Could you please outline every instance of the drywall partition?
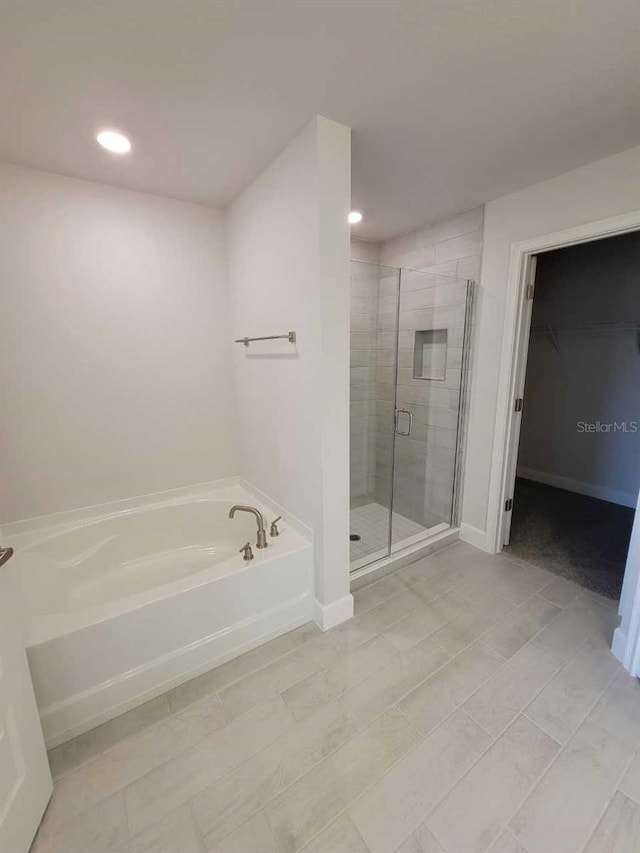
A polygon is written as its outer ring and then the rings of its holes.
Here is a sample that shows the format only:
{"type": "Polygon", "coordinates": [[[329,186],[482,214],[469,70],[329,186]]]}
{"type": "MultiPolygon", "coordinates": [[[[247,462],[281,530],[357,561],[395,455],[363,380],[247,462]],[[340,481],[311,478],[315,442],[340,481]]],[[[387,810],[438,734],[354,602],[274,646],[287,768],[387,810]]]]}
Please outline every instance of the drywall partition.
{"type": "Polygon", "coordinates": [[[540,254],[537,259],[531,336],[528,353],[524,410],[521,426],[518,460],[518,476],[635,508],[640,481],[640,355],[638,347],[638,329],[624,324],[640,320],[640,231],[540,254]]]}
{"type": "Polygon", "coordinates": [[[323,629],[352,615],[348,576],[349,366],[349,265],[350,129],[318,115],[235,201],[227,211],[228,266],[232,304],[232,330],[234,339],[297,332],[295,347],[286,340],[236,344],[233,363],[238,406],[236,421],[240,451],[240,473],[312,527],[315,541],[317,618],[323,629]]]}
{"type": "Polygon", "coordinates": [[[567,241],[580,239],[571,229],[637,211],[640,207],[640,146],[621,153],[488,203],[485,207],[482,265],[476,305],[476,330],[474,346],[467,449],[465,469],[461,536],[467,541],[490,552],[497,548],[497,515],[500,510],[502,467],[506,437],[506,417],[510,404],[509,398],[510,362],[513,326],[508,329],[509,340],[505,339],[505,316],[514,321],[519,271],[513,267],[516,245],[552,234],[559,241],[558,233],[567,230],[567,241]]]}
{"type": "Polygon", "coordinates": [[[229,331],[222,214],[210,208],[0,163],[0,276],[2,288],[0,380],[2,391],[2,462],[0,523],[136,496],[236,474],[229,331]]]}

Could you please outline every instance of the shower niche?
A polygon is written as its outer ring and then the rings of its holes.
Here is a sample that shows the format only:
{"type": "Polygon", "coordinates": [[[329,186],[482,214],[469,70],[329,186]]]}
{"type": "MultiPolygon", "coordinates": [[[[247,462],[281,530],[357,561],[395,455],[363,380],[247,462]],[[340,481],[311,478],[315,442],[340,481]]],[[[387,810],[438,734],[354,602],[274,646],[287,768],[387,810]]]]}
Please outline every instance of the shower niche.
{"type": "Polygon", "coordinates": [[[418,379],[441,381],[446,381],[447,349],[447,328],[441,329],[417,330],[415,334],[414,343],[413,378],[418,379]]]}

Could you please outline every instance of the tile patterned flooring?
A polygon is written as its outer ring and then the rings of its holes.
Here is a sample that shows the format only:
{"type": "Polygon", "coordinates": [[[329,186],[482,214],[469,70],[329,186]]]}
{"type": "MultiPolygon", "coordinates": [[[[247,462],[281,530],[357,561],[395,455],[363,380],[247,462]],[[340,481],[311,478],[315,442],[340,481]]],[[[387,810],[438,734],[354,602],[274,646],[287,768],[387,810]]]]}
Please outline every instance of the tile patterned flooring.
{"type": "MultiPolygon", "coordinates": [[[[350,531],[361,536],[361,541],[350,542],[350,558],[352,563],[365,557],[387,549],[388,545],[389,525],[389,509],[375,502],[371,502],[350,510],[350,531]]],[[[394,543],[415,535],[425,533],[427,528],[395,512],[392,521],[394,543]]]]}
{"type": "Polygon", "coordinates": [[[33,853],[450,853],[605,853],[636,853],[640,848],[640,683],[625,673],[607,649],[617,619],[615,604],[538,568],[455,544],[355,592],[356,617],[324,635],[312,625],[303,626],[51,752],[57,777],[54,795],[33,847],[33,853]]]}

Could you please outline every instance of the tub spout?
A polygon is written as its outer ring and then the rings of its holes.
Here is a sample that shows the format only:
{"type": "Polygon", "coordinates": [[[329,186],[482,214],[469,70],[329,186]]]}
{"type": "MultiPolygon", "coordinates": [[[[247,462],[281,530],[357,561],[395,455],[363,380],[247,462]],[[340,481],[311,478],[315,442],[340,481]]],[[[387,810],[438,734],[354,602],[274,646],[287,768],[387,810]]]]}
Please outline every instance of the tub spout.
{"type": "Polygon", "coordinates": [[[253,507],[242,505],[233,505],[229,512],[229,518],[233,518],[236,511],[248,512],[254,515],[256,518],[258,528],[256,546],[259,549],[266,548],[268,544],[263,516],[260,511],[253,507]]]}

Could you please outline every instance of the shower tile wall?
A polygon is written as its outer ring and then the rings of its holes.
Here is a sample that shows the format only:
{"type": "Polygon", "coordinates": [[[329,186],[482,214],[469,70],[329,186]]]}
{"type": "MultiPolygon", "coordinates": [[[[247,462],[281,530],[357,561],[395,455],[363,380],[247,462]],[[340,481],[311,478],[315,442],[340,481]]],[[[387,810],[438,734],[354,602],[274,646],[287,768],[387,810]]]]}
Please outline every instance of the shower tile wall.
{"type": "MultiPolygon", "coordinates": [[[[411,408],[415,419],[413,436],[396,441],[394,510],[407,518],[428,526],[450,519],[455,461],[466,288],[464,281],[433,289],[433,285],[448,281],[443,276],[478,279],[482,244],[483,208],[478,208],[448,220],[382,244],[380,248],[380,261],[385,265],[423,271],[431,275],[415,275],[403,270],[403,279],[398,346],[398,408],[411,408]],[[414,336],[417,329],[447,328],[447,371],[445,380],[414,379],[413,374],[414,336]]],[[[393,332],[395,321],[395,279],[383,279],[380,283],[380,295],[377,330],[375,499],[383,505],[388,502],[394,385],[393,366],[393,332]]]]}
{"type": "Polygon", "coordinates": [[[483,207],[479,207],[439,223],[380,244],[380,263],[391,266],[398,266],[462,278],[478,280],[479,276],[482,247],[483,207]]]}
{"type": "MultiPolygon", "coordinates": [[[[379,276],[376,268],[353,266],[351,286],[351,370],[350,425],[351,435],[350,490],[352,506],[364,501],[373,494],[375,471],[375,352],[379,289],[379,276]]],[[[379,249],[377,244],[352,239],[351,252],[353,259],[377,262],[379,249]]]]}
{"type": "MultiPolygon", "coordinates": [[[[411,437],[398,437],[395,446],[394,505],[395,511],[412,520],[430,527],[437,523],[450,521],[454,472],[466,296],[466,283],[451,283],[435,289],[434,285],[443,283],[441,277],[404,271],[399,321],[398,354],[397,408],[411,410],[415,419],[411,437]],[[444,329],[447,333],[447,367],[443,380],[414,378],[414,340],[417,330],[444,329]]],[[[378,412],[384,415],[377,424],[377,445],[376,496],[379,502],[389,488],[389,438],[392,428],[391,418],[395,388],[393,367],[380,364],[386,360],[385,338],[395,323],[395,313],[384,312],[382,298],[378,320],[379,365],[376,374],[376,399],[378,412]]]]}

